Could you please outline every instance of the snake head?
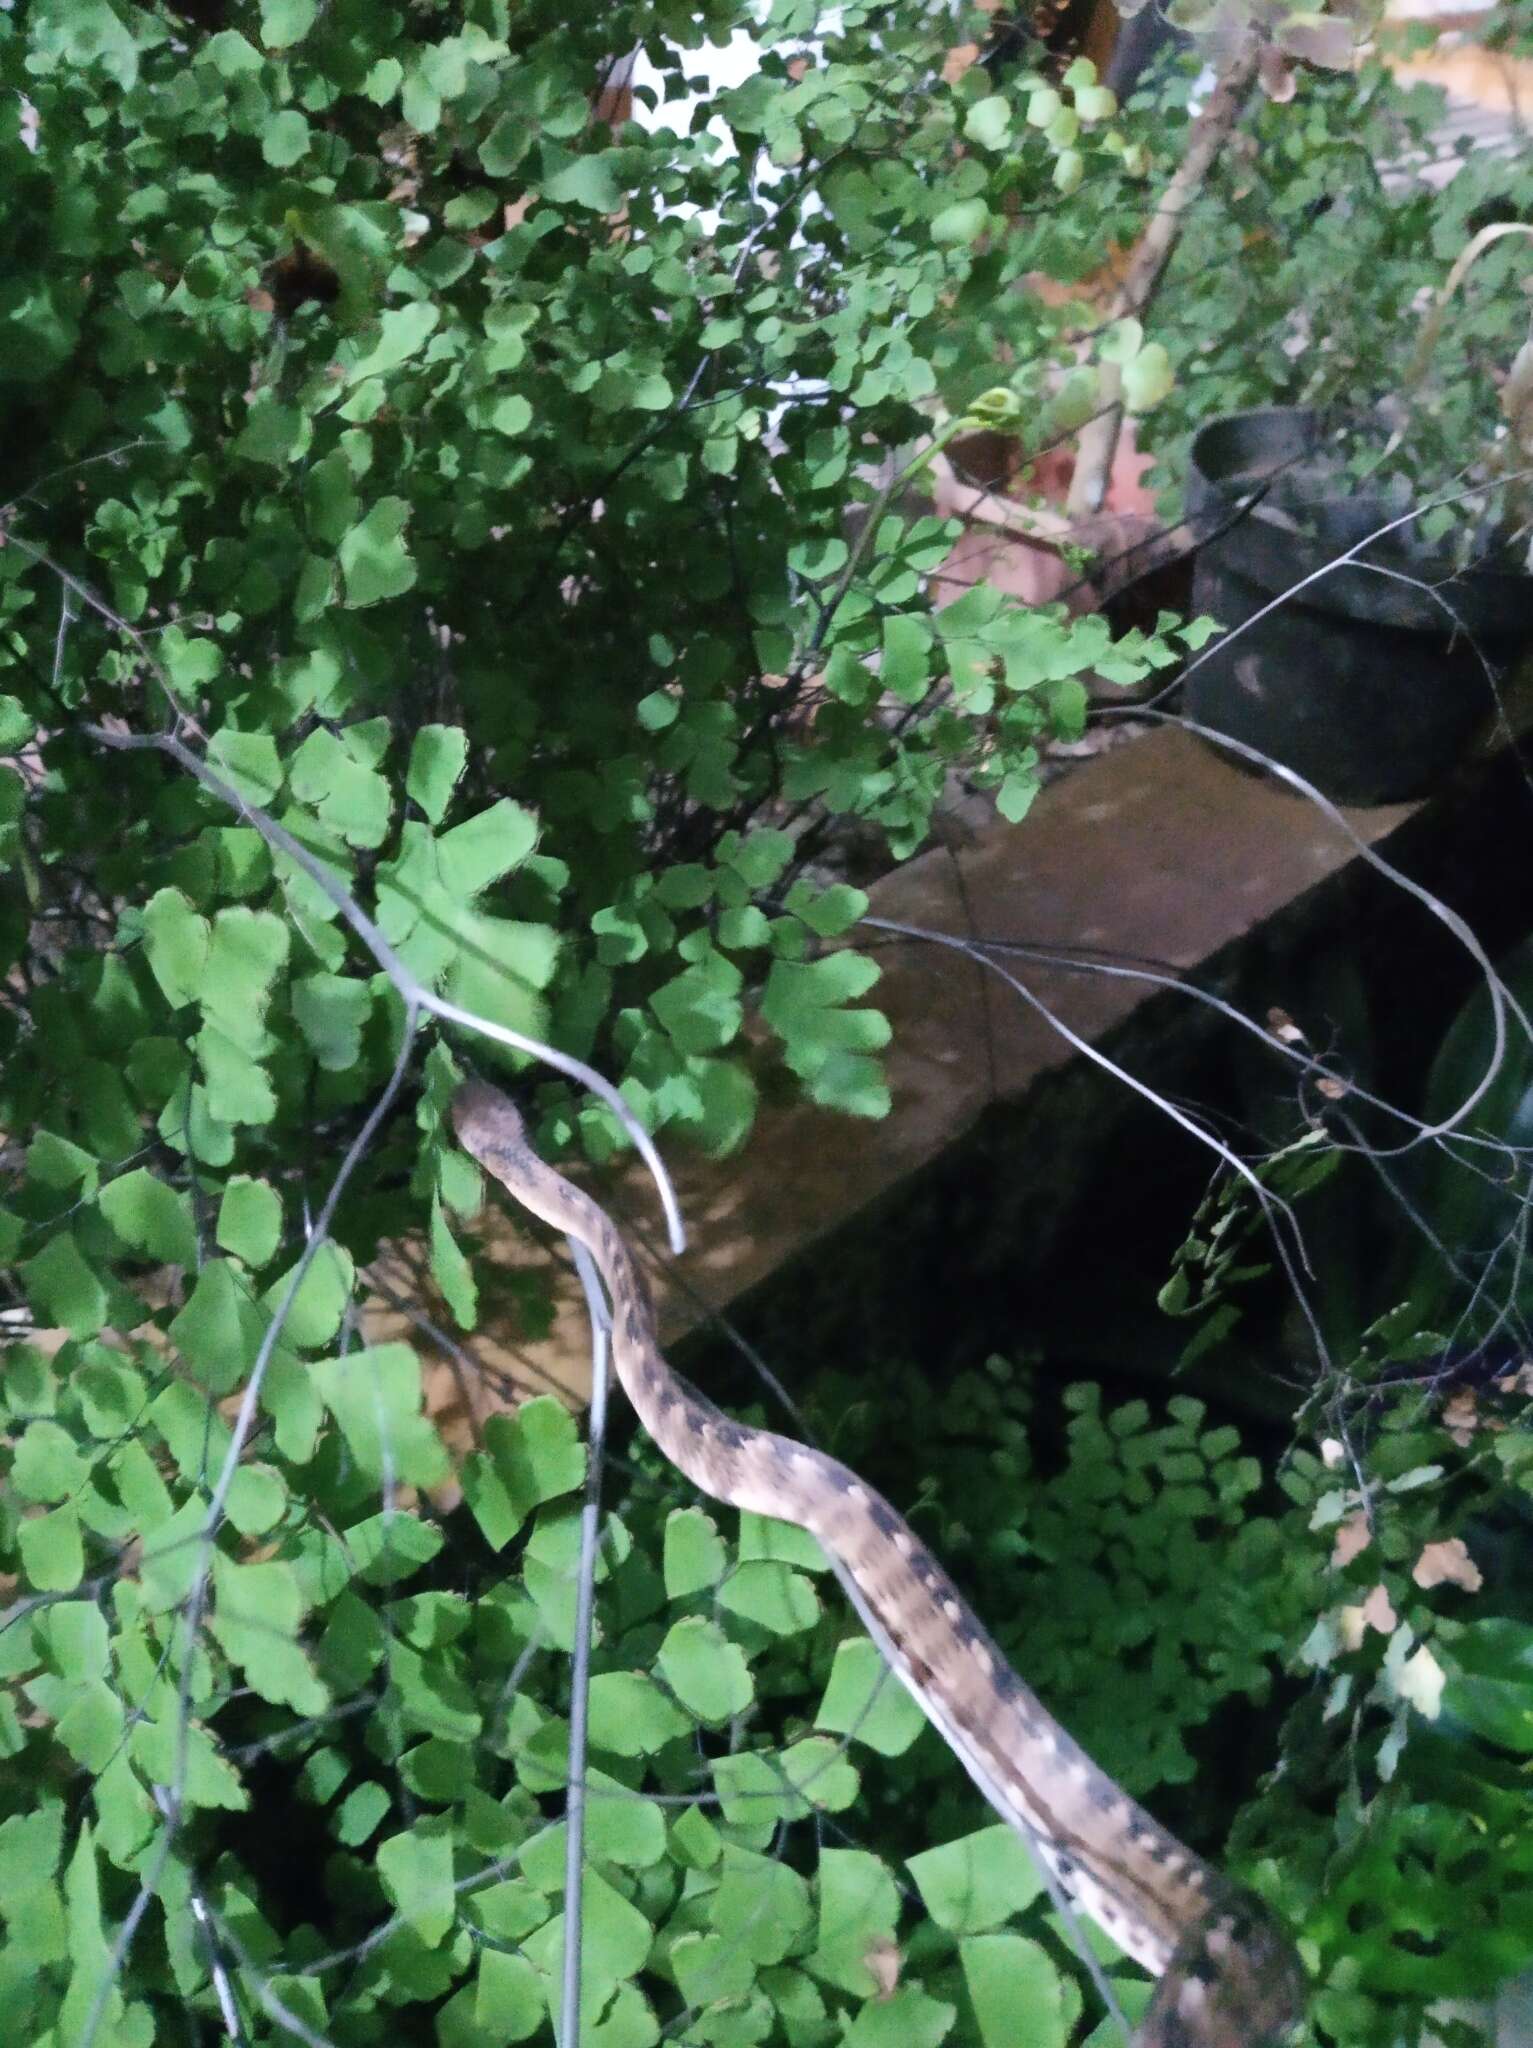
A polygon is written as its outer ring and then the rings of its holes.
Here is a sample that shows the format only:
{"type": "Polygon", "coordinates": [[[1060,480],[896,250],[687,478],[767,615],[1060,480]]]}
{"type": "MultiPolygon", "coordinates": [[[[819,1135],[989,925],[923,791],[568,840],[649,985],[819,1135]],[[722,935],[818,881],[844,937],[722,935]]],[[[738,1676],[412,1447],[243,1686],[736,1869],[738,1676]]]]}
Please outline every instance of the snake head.
{"type": "Polygon", "coordinates": [[[1231,1887],[1181,1941],[1133,2038],[1133,2048],[1277,2048],[1304,2012],[1307,1981],[1295,1947],[1265,1906],[1253,1895],[1231,1887]]]}

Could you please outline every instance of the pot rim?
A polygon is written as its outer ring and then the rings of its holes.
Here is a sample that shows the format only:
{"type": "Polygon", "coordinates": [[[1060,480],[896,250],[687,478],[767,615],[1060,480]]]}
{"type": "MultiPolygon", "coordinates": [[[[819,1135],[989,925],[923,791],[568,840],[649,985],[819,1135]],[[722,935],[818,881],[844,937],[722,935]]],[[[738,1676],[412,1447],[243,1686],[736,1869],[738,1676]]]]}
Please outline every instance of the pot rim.
{"type": "MultiPolygon", "coordinates": [[[[1296,530],[1263,501],[1220,531],[1209,545],[1229,568],[1275,598],[1302,582],[1308,585],[1293,603],[1403,631],[1451,633],[1460,628],[1494,641],[1533,636],[1533,572],[1472,565],[1461,569],[1447,555],[1415,554],[1367,540],[1350,553],[1296,530]]],[[[1207,419],[1189,443],[1188,517],[1225,513],[1239,483],[1268,478],[1323,447],[1327,415],[1312,407],[1276,406],[1238,410],[1207,419]],[[1265,466],[1248,461],[1239,467],[1210,458],[1216,439],[1251,429],[1259,442],[1264,426],[1277,444],[1276,458],[1265,466]]],[[[1333,502],[1343,504],[1350,494],[1337,492],[1333,502]]]]}

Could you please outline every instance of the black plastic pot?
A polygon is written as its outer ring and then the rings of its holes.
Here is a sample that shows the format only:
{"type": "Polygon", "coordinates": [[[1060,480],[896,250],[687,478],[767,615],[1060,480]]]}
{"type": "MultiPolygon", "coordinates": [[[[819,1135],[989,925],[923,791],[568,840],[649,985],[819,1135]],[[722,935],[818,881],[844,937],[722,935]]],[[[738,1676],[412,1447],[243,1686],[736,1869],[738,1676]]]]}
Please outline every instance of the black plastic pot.
{"type": "Polygon", "coordinates": [[[1338,558],[1399,516],[1400,508],[1376,496],[1341,493],[1334,464],[1326,460],[1320,415],[1293,407],[1219,418],[1193,440],[1186,510],[1195,529],[1221,528],[1197,555],[1193,606],[1230,630],[1189,665],[1185,701],[1188,716],[1300,773],[1336,802],[1370,804],[1422,796],[1463,756],[1478,727],[1494,711],[1498,680],[1533,644],[1533,575],[1480,568],[1458,573],[1406,524],[1339,567],[1338,558]],[[1254,484],[1271,479],[1269,489],[1248,514],[1230,516],[1254,484]]]}

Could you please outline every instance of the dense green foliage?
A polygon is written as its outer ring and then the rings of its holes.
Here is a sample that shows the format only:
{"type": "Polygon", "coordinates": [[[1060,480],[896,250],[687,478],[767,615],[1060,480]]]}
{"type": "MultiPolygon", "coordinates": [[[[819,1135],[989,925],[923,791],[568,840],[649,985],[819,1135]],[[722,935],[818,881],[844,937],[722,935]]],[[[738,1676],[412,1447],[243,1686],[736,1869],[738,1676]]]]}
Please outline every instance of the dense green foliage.
{"type": "MultiPolygon", "coordinates": [[[[289,1385],[256,1461],[243,1465],[214,1564],[208,1635],[188,1663],[177,1619],[196,1568],[201,1501],[227,1432],[159,1358],[84,1345],[50,1363],[22,1348],[7,1368],[15,1498],[43,1509],[23,1522],[22,1558],[39,1579],[70,1578],[71,1530],[139,1561],[24,1605],[0,1640],[18,1693],[5,1722],[10,1819],[1,1824],[7,2008],[38,2042],[79,2040],[136,1879],[153,1875],[154,1901],[103,2005],[102,2041],[168,2040],[172,2004],[215,2024],[221,1971],[260,2039],[427,2040],[468,2048],[537,2036],[557,2003],[580,1449],[572,1419],[547,1399],[495,1424],[464,1474],[467,1506],[447,1516],[393,1490],[441,1472],[408,1352],[356,1351],[289,1385]],[[153,1784],[181,1786],[183,1825],[162,1868],[153,1784]]],[[[1305,1637],[1285,1699],[1284,1771],[1236,1824],[1237,1863],[1291,1915],[1323,1984],[1315,2015],[1332,2040],[1408,2039],[1425,2003],[1484,1991],[1533,1952],[1533,1887],[1521,1812],[1533,1627],[1498,1594],[1487,1613],[1452,1576],[1488,1546],[1475,1515],[1533,1477],[1526,1434],[1503,1428],[1517,1405],[1496,1394],[1449,1430],[1437,1395],[1405,1387],[1376,1402],[1357,1474],[1302,1453],[1263,1505],[1259,1465],[1191,1399],[1103,1411],[1092,1387],[1070,1394],[1065,1459],[1049,1478],[1032,1474],[1028,1435],[1044,1411],[1025,1378],[996,1362],[953,1388],[936,1429],[918,1376],[886,1374],[876,1415],[827,1385],[841,1449],[866,1462],[876,1437],[920,1443],[924,1532],[986,1593],[1010,1650],[1128,1787],[1164,1808],[1241,1699],[1270,1704],[1283,1648],[1305,1637]],[[1369,1483],[1373,1541],[1363,1543],[1356,1475],[1369,1483]]],[[[716,2041],[1008,2044],[1023,2013],[1033,2041],[1064,2044],[1091,1992],[1019,1842],[981,1817],[967,1782],[849,1620],[811,1540],[745,1516],[737,1540],[650,1459],[603,1530],[592,1689],[583,1993],[597,2042],[716,2041]],[[899,1989],[874,1993],[897,1942],[899,1989]]],[[[1274,1751],[1270,1711],[1233,1775],[1251,1784],[1274,1751]]],[[[1181,1822],[1213,1847],[1226,1822],[1203,1795],[1181,1822]]],[[[1116,1963],[1111,1977],[1131,2015],[1148,1987],[1116,1963]]]]}
{"type": "MultiPolygon", "coordinates": [[[[1172,261],[1150,324],[1171,355],[1177,377],[1149,435],[1171,479],[1179,477],[1186,439],[1201,421],[1228,412],[1279,404],[1317,405],[1344,429],[1375,421],[1359,438],[1357,466],[1374,472],[1385,434],[1396,436],[1382,477],[1406,505],[1445,498],[1477,481],[1480,495],[1427,512],[1419,528],[1426,538],[1484,527],[1500,510],[1475,466],[1504,426],[1500,400],[1507,373],[1527,337],[1528,241],[1512,237],[1485,251],[1451,304],[1417,389],[1409,383],[1426,310],[1476,232],[1490,222],[1526,220],[1533,203],[1533,165],[1510,137],[1501,145],[1447,110],[1439,87],[1399,80],[1379,62],[1350,75],[1312,74],[1296,105],[1256,103],[1243,132],[1219,161],[1172,261]],[[1438,166],[1431,181],[1409,175],[1424,161],[1438,166]]],[[[1531,48],[1525,7],[1502,10],[1515,48],[1531,48]]]]}
{"type": "MultiPolygon", "coordinates": [[[[1024,398],[1039,442],[1080,414],[1091,380],[1045,385],[1064,317],[1009,287],[1029,270],[1080,278],[1130,234],[1182,131],[1179,114],[1119,132],[1089,79],[942,78],[962,8],[850,5],[804,64],[808,0],[768,11],[760,76],[687,109],[688,52],[743,25],[744,4],[373,6],[370,0],[41,0],[0,11],[0,953],[7,1350],[1,1400],[0,1986],[7,2039],[54,2048],[223,2040],[486,2048],[549,2035],[558,1997],[581,1446],[552,1403],[492,1422],[455,1492],[412,1348],[359,1336],[371,1261],[395,1239],[422,1243],[445,1321],[473,1330],[479,1178],[444,1123],[467,1038],[426,1040],[412,992],[600,1062],[650,1128],[724,1152],[744,1142],[766,1084],[860,1115],[886,1108],[873,962],[839,940],[864,906],[834,861],[848,819],[898,857],[923,844],[948,774],[961,767],[1017,819],[1037,789],[1040,742],[1081,726],[1086,670],[1130,682],[1173,659],[1171,627],[1127,637],[977,588],[943,605],[927,580],[953,538],[893,488],[936,427],[1001,381],[1024,398]],[[661,123],[609,125],[592,102],[603,64],[643,41],[661,123]]],[[[1331,1524],[1352,1512],[1338,1475],[1302,1456],[1264,1517],[1249,1512],[1259,1468],[1189,1403],[1106,1415],[1079,1389],[1062,1470],[1029,1475],[1021,1383],[996,1370],[950,1409],[985,1445],[930,1446],[943,1543],[1015,1620],[1017,1657],[1137,1792],[1186,1787],[1212,1717],[1272,1686],[1306,1640],[1283,1777],[1241,1820],[1235,1858],[1311,1936],[1337,2033],[1360,2044],[1411,2033],[1429,1996],[1481,1989],[1527,1953],[1521,1852],[1504,1819],[1526,1741],[1527,1635],[1511,1605],[1455,1634],[1463,1590],[1417,1588],[1410,1563],[1525,1475],[1516,1431],[1483,1450],[1390,1406],[1354,1472],[1382,1501],[1374,1547],[1327,1577],[1331,1524]],[[1405,1837],[1426,1879],[1360,1926],[1337,1873],[1366,1896],[1405,1837]],[[1453,1679],[1457,1719],[1422,1746],[1402,1702],[1434,1709],[1423,1650],[1453,1679]],[[1378,1582],[1395,1605],[1393,1634],[1331,1620],[1378,1582]],[[1141,1674],[1142,1734],[1110,1706],[1124,1663],[1141,1674]]],[[[587,2040],[980,2045],[1061,2041],[1095,2004],[1012,1837],[991,1826],[829,1597],[813,1547],[749,1518],[738,1535],[652,1477],[604,1520],[582,1957],[587,2040]],[[930,1779],[946,1847],[908,1795],[930,1779]]],[[[612,1151],[612,1110],[539,1082],[543,1140],[612,1151]]],[[[1218,1849],[1230,1802],[1211,1796],[1189,1818],[1218,1849]]]]}
{"type": "MultiPolygon", "coordinates": [[[[1040,254],[1038,232],[975,248],[1001,206],[1048,190],[1055,145],[1021,118],[1026,101],[936,79],[950,22],[921,8],[891,45],[861,8],[801,81],[784,53],[712,103],[713,126],[607,129],[589,107],[600,64],[644,34],[667,91],[680,89],[698,10],[657,6],[588,13],[483,0],[465,14],[268,0],[208,35],[105,0],[64,0],[0,24],[7,248],[1,375],[13,544],[0,555],[10,747],[41,731],[40,777],[7,783],[34,902],[68,921],[110,916],[160,964],[142,1030],[199,994],[198,959],[227,925],[249,978],[233,1000],[264,1023],[276,1069],[254,1043],[191,1068],[166,1054],[136,1085],[168,1128],[191,1117],[202,1162],[228,1165],[237,1130],[282,1133],[375,1090],[391,1056],[382,1005],[313,889],[156,760],[104,761],[81,723],[111,713],[140,728],[187,716],[208,736],[209,758],[361,894],[414,972],[458,1002],[602,1059],[650,1123],[729,1148],[749,1130],[757,1086],[739,1043],[748,992],[793,1073],[822,1102],[877,1113],[882,1019],[847,1008],[876,978],[863,961],[811,962],[817,937],[845,930],[861,899],[804,877],[837,814],[872,820],[897,855],[921,843],[950,766],[965,761],[1018,817],[1035,790],[1039,738],[1080,727],[1088,665],[1132,680],[1169,651],[1023,610],[980,588],[936,610],[924,582],[952,538],[939,521],[877,512],[854,545],[845,512],[875,496],[863,474],[932,426],[920,405],[993,385],[1001,346],[1035,373],[1048,317],[1002,288],[1040,254]],[[57,569],[80,576],[141,639],[59,589],[57,569]]],[[[1144,195],[1105,147],[1097,151],[1102,235],[1144,195]]],[[[7,955],[27,949],[26,904],[13,904],[7,955]]],[[[707,24],[721,35],[747,10],[717,3],[707,24]]],[[[591,1109],[586,1140],[610,1144],[610,1116],[591,1109]]],[[[769,41],[810,14],[784,6],[769,41]]]]}
{"type": "MultiPolygon", "coordinates": [[[[358,1347],[352,1300],[380,1242],[419,1233],[450,1315],[472,1328],[476,1288],[460,1247],[480,1181],[442,1129],[454,1057],[417,1041],[404,977],[458,1009],[599,1057],[649,1124],[727,1150],[749,1132],[761,1068],[741,1051],[748,1003],[798,1086],[854,1113],[884,1108],[871,961],[819,947],[856,918],[861,896],[812,864],[838,816],[870,820],[896,855],[920,844],[949,767],[965,762],[1017,817],[1036,788],[1038,740],[1080,726],[1086,666],[1135,677],[1171,653],[975,591],[938,611],[925,581],[952,534],[882,502],[878,472],[995,378],[1003,342],[1026,366],[1052,341],[1046,317],[1000,291],[1037,242],[984,243],[1009,204],[1054,193],[1068,126],[1028,126],[1026,86],[939,80],[957,11],[842,9],[839,33],[798,76],[805,7],[776,10],[760,78],[657,126],[608,126],[592,103],[603,65],[642,38],[664,98],[682,93],[690,47],[740,26],[744,6],[381,8],[294,0],[156,11],[113,0],[51,0],[0,14],[0,395],[5,406],[0,631],[4,1131],[15,1148],[0,1224],[14,1330],[63,1333],[62,1349],[10,1352],[0,1559],[18,1594],[5,1631],[3,1980],[12,2032],[61,2047],[222,2028],[259,2038],[398,2039],[493,2040],[535,2032],[557,1991],[553,1864],[524,1855],[562,1781],[556,1673],[516,1668],[535,1615],[567,1642],[576,1448],[547,1410],[504,1426],[466,1479],[483,1534],[468,1543],[422,1500],[448,1473],[407,1347],[358,1347]],[[348,891],[401,963],[390,979],[337,905],[348,891]],[[191,751],[112,751],[111,739],[160,735],[191,751]],[[533,1523],[514,1571],[490,1551],[533,1523]]],[[[651,1998],[628,1981],[720,1852],[661,1807],[594,1804],[584,1947],[594,2039],[652,2040],[651,1998]]],[[[613,1524],[636,1637],[609,1690],[630,1758],[735,1712],[747,1660],[721,1656],[706,1575],[658,1636],[658,1553],[613,1524]]],[[[832,1989],[861,2006],[859,1860],[815,1879],[832,1989]]],[[[1063,183],[1095,170],[1105,231],[1143,197],[1124,153],[1072,135],[1063,183]]],[[[712,1923],[694,1901],[658,1953],[681,1998],[712,2006],[713,1951],[675,1943],[712,1923]]],[[[611,1149],[611,1110],[546,1093],[543,1135],[611,1149]]],[[[752,1924],[762,1828],[741,1820],[725,1912],[752,1924]]],[[[745,1630],[800,1625],[805,1600],[769,1575],[745,1630]]],[[[803,1946],[805,1883],[785,1876],[771,1941],[803,1946]]],[[[786,1984],[777,2003],[811,2022],[817,1993],[786,1984]]]]}
{"type": "MultiPolygon", "coordinates": [[[[1451,1388],[1419,1364],[1431,1339],[1406,1340],[1409,1317],[1376,1328],[1339,1383],[1352,1397],[1315,1404],[1315,1437],[1285,1458],[1275,1487],[1229,1426],[1211,1427],[1203,1403],[1176,1395],[1159,1414],[1141,1399],[1107,1410],[1090,1384],[1066,1390],[1064,1446],[1045,1474],[1029,1444],[1057,1435],[1056,1399],[998,1360],[953,1384],[934,1429],[929,1388],[915,1375],[881,1381],[876,1415],[849,1385],[827,1392],[825,1412],[850,1415],[836,1446],[866,1464],[880,1440],[908,1438],[925,1496],[922,1531],[983,1594],[1004,1646],[1104,1765],[1128,1788],[1211,1847],[1227,1829],[1230,1779],[1238,1802],[1279,1752],[1282,1768],[1236,1815],[1228,1861],[1261,1884],[1297,1929],[1319,1985],[1312,2015],[1321,2038],[1349,2044],[1414,2039],[1426,2004],[1482,1994],[1533,1957],[1533,1865],[1520,1815],[1533,1736],[1533,1614],[1517,1564],[1533,1471],[1524,1386],[1451,1388]]],[[[959,1811],[942,1802],[937,1819],[956,1828],[959,1811]]]]}

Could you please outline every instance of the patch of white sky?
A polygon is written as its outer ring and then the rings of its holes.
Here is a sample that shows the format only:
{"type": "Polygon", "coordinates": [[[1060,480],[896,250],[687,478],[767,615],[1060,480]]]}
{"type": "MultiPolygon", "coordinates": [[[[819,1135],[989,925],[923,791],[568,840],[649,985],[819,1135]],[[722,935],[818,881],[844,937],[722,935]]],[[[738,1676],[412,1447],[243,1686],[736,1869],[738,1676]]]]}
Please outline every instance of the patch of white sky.
{"type": "MultiPolygon", "coordinates": [[[[680,136],[691,136],[696,116],[722,93],[746,83],[759,72],[767,35],[763,25],[770,10],[764,3],[753,10],[758,27],[737,29],[724,42],[679,52],[686,88],[678,92],[676,73],[658,70],[642,49],[632,55],[630,77],[635,93],[632,119],[652,134],[667,130],[680,136]]],[[[770,48],[781,55],[823,62],[825,41],[840,30],[842,8],[828,5],[819,11],[812,34],[771,38],[770,48]]],[[[772,162],[763,148],[750,170],[754,189],[762,197],[792,173],[772,162]]],[[[702,125],[720,160],[738,155],[738,146],[726,119],[716,113],[702,125]]],[[[718,224],[718,213],[684,201],[670,211],[695,218],[704,233],[711,234],[718,224]]],[[[786,379],[771,386],[783,401],[822,393],[826,387],[786,379]]],[[[820,197],[811,189],[798,194],[794,202],[800,220],[822,210],[820,197]]],[[[772,409],[768,431],[774,432],[782,407],[772,409]]],[[[796,228],[793,239],[796,245],[802,240],[796,228]]]]}

